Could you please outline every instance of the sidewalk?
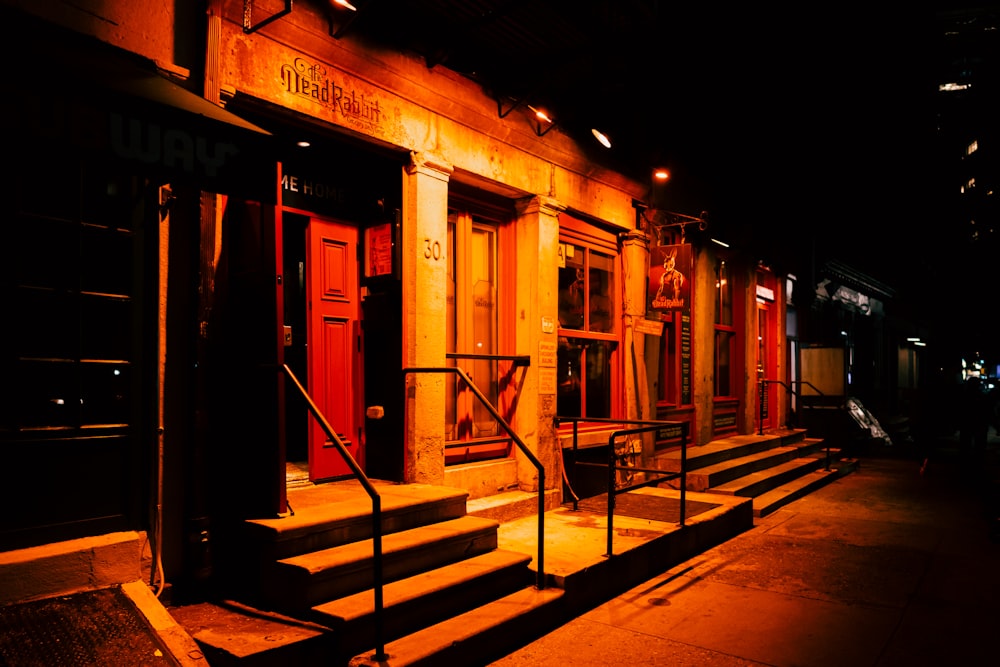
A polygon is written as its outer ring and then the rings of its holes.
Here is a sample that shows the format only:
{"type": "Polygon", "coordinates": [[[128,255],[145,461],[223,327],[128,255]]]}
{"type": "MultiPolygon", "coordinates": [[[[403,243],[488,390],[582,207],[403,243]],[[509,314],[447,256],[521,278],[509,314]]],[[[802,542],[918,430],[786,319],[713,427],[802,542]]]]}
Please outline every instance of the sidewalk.
{"type": "Polygon", "coordinates": [[[824,667],[965,664],[982,664],[996,653],[995,637],[1000,620],[1000,535],[996,531],[1000,439],[994,438],[978,462],[962,456],[953,440],[936,442],[927,455],[911,445],[880,448],[863,456],[858,470],[759,520],[753,528],[590,610],[492,665],[502,667],[571,663],[576,667],[619,665],[751,665],[824,667]]]}

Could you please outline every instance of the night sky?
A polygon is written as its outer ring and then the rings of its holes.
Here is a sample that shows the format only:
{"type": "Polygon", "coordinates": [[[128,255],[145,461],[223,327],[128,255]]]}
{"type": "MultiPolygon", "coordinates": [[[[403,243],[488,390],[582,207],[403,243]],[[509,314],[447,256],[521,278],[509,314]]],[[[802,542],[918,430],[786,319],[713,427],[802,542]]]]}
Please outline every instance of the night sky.
{"type": "MultiPolygon", "coordinates": [[[[833,5],[825,14],[813,8],[798,18],[786,9],[737,8],[715,15],[694,9],[669,46],[671,68],[660,68],[657,111],[623,128],[625,141],[635,146],[637,160],[648,155],[672,168],[667,199],[672,210],[692,216],[706,211],[710,234],[747,249],[781,270],[795,270],[809,253],[818,263],[833,257],[896,289],[898,304],[935,324],[977,340],[993,340],[983,315],[996,310],[997,271],[975,271],[952,251],[937,199],[942,187],[941,161],[935,154],[938,38],[931,8],[907,9],[903,14],[867,6],[854,9],[848,4],[833,5]]],[[[638,79],[655,79],[645,70],[638,79]]]]}

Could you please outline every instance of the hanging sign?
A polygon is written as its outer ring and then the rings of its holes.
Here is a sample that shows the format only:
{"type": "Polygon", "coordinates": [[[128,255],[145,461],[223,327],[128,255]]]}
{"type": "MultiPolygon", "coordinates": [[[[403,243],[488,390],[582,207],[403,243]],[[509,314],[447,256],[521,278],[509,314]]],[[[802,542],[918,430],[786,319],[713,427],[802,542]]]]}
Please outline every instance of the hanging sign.
{"type": "Polygon", "coordinates": [[[690,311],[690,278],[692,271],[692,253],[690,244],[658,246],[652,250],[647,295],[649,310],[690,311]]]}

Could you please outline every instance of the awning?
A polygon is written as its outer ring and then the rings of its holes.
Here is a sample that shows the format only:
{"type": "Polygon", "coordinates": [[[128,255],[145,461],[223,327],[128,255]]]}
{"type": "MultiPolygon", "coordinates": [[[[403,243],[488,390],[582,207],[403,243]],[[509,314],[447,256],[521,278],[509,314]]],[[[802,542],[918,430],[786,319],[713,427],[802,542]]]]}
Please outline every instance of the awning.
{"type": "Polygon", "coordinates": [[[274,201],[277,173],[271,133],[165,78],[151,61],[94,39],[18,15],[19,20],[3,21],[0,50],[12,76],[5,81],[11,91],[0,107],[6,131],[24,151],[44,151],[56,155],[65,152],[92,154],[125,162],[165,180],[190,182],[205,190],[238,194],[261,201],[274,201]],[[18,32],[29,39],[13,39],[18,32]]]}

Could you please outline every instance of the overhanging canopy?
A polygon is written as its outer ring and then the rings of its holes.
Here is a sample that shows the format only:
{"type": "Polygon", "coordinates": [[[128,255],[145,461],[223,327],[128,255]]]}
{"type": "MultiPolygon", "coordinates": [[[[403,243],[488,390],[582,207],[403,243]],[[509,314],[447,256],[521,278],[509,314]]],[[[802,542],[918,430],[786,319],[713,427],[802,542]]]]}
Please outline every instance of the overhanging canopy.
{"type": "Polygon", "coordinates": [[[167,182],[186,181],[204,190],[237,194],[260,201],[275,200],[276,162],[271,133],[163,77],[152,61],[86,36],[53,27],[20,15],[16,20],[2,20],[0,52],[7,64],[17,63],[6,82],[12,92],[0,108],[8,135],[21,150],[32,152],[88,154],[124,161],[167,182]],[[27,41],[13,38],[17,33],[38,35],[27,41]]]}

